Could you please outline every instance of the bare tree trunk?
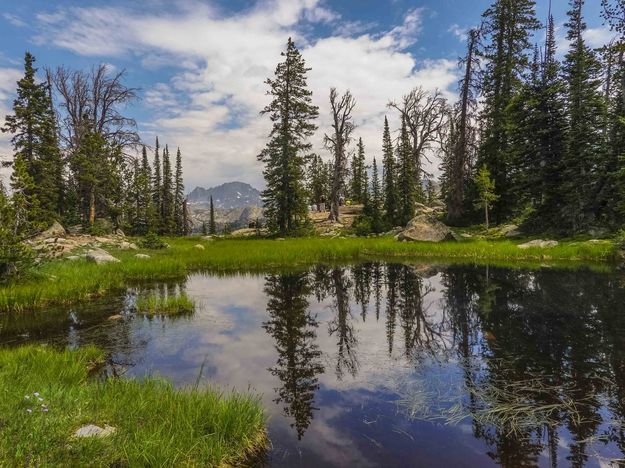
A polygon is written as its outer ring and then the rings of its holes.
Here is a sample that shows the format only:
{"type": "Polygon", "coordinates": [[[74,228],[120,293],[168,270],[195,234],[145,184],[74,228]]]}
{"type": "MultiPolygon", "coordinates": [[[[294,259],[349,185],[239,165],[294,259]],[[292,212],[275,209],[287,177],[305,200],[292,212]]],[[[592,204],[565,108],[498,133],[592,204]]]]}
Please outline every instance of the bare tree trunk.
{"type": "Polygon", "coordinates": [[[331,195],[329,221],[339,221],[339,205],[340,193],[343,186],[347,162],[345,153],[355,126],[352,121],[351,114],[356,104],[354,99],[349,90],[339,99],[336,89],[332,88],[330,92],[330,101],[333,117],[333,134],[330,136],[326,134],[324,139],[326,148],[333,152],[335,160],[331,195]]]}
{"type": "Polygon", "coordinates": [[[95,220],[95,189],[91,188],[89,196],[89,225],[93,227],[95,220]]]}

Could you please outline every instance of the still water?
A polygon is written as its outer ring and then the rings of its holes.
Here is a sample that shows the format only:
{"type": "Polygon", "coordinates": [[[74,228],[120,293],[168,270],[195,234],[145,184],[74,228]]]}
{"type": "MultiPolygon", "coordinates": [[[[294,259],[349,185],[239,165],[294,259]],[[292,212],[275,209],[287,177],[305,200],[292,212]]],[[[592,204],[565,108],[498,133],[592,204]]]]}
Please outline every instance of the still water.
{"type": "Polygon", "coordinates": [[[340,267],[318,266],[305,271],[278,274],[219,276],[197,273],[180,282],[146,285],[69,310],[47,311],[23,318],[0,317],[0,343],[6,346],[35,341],[74,347],[94,343],[111,352],[111,372],[131,378],[157,373],[182,386],[199,381],[229,389],[258,393],[266,408],[272,447],[266,458],[269,466],[431,467],[436,466],[622,466],[625,450],[625,278],[615,273],[542,269],[533,271],[470,266],[445,266],[372,263],[340,267]],[[135,293],[172,294],[183,289],[199,304],[191,317],[147,319],[131,312],[135,293]],[[113,314],[123,314],[123,320],[107,320],[113,314]]]}

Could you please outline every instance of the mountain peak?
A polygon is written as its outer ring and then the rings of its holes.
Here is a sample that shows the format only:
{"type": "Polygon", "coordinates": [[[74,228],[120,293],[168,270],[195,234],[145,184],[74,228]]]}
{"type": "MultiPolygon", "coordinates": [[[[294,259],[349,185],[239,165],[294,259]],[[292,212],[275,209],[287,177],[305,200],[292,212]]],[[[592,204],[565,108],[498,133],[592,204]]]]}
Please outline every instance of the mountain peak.
{"type": "Polygon", "coordinates": [[[208,204],[212,195],[213,201],[216,208],[227,209],[238,208],[248,206],[262,206],[261,195],[260,191],[256,189],[249,184],[238,181],[234,181],[225,183],[215,187],[209,188],[197,187],[189,194],[188,198],[189,204],[202,205],[208,204]]]}

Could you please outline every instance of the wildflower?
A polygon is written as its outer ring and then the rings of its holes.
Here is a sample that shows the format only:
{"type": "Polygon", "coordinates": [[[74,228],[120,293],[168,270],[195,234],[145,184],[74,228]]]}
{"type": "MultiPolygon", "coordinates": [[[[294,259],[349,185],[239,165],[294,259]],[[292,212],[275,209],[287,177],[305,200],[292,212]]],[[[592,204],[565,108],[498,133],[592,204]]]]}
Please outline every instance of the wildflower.
{"type": "Polygon", "coordinates": [[[26,394],[25,399],[30,399],[30,397],[31,396],[27,395],[26,394]]]}
{"type": "Polygon", "coordinates": [[[35,392],[32,394],[36,397],[39,397],[40,396],[39,392],[35,392]]]}
{"type": "Polygon", "coordinates": [[[29,408],[25,410],[29,413],[32,413],[32,409],[30,408],[29,408]]]}

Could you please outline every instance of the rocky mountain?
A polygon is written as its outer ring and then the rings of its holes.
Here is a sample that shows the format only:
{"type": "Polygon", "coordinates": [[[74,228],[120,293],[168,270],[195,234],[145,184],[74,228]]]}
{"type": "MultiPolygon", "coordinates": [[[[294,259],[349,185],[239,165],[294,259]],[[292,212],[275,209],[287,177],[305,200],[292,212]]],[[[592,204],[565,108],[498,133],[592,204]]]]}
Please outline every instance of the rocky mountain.
{"type": "Polygon", "coordinates": [[[248,206],[254,206],[258,207],[262,206],[261,196],[261,192],[250,185],[242,182],[229,182],[219,186],[207,189],[202,187],[195,188],[188,196],[188,201],[190,205],[203,205],[208,206],[212,195],[215,208],[229,210],[227,209],[242,208],[248,206]]]}
{"type": "Polygon", "coordinates": [[[252,223],[264,219],[262,207],[261,193],[250,185],[242,182],[229,182],[213,188],[196,187],[188,196],[189,207],[193,228],[197,232],[201,231],[203,223],[209,223],[210,217],[210,198],[212,195],[215,208],[215,221],[219,232],[227,227],[234,229],[246,228],[252,223]]]}

